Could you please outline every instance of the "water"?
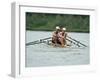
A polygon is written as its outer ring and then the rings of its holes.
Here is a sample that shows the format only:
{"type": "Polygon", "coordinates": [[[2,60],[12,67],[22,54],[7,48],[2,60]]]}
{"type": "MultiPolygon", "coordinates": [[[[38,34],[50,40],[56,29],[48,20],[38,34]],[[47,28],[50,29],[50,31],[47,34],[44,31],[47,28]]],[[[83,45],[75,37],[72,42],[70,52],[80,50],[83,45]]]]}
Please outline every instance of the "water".
{"type": "MultiPolygon", "coordinates": [[[[25,58],[26,62],[25,60],[26,64],[25,62],[26,67],[33,67],[48,66],[57,66],[72,65],[78,65],[89,64],[90,60],[89,56],[89,34],[87,33],[68,33],[69,36],[87,45],[88,47],[82,48],[84,47],[80,48],[76,47],[77,46],[66,48],[55,47],[42,43],[43,44],[38,44],[34,45],[26,46],[26,53],[25,58]]],[[[49,32],[35,31],[27,31],[26,34],[26,43],[37,40],[49,37],[51,37],[52,33],[53,32],[49,32]]]]}

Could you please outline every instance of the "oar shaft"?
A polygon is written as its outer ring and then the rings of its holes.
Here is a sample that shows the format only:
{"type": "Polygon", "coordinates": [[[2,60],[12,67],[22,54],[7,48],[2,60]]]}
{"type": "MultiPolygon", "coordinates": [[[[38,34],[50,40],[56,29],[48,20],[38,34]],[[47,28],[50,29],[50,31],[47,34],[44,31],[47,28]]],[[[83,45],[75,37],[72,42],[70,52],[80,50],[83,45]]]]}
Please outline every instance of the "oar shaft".
{"type": "Polygon", "coordinates": [[[65,39],[72,43],[78,46],[79,48],[79,45],[72,41],[68,39],[65,39]]]}
{"type": "Polygon", "coordinates": [[[79,41],[76,40],[68,36],[67,37],[75,41],[76,42],[77,42],[82,45],[86,47],[87,47],[87,46],[79,41]]]}
{"type": "Polygon", "coordinates": [[[47,37],[49,38],[39,39],[42,40],[46,40],[51,38],[52,37],[47,37]]]}
{"type": "Polygon", "coordinates": [[[34,41],[27,43],[26,42],[26,46],[37,44],[42,43],[45,41],[43,40],[47,40],[51,38],[52,37],[47,37],[49,38],[46,38],[34,41]]]}

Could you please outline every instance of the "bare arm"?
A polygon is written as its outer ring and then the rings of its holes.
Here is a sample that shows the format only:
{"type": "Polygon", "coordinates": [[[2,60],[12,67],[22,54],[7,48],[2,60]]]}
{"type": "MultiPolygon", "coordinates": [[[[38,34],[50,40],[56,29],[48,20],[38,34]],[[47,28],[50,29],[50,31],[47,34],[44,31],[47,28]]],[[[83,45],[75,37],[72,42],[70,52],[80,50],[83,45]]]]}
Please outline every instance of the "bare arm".
{"type": "Polygon", "coordinates": [[[53,32],[52,35],[54,38],[56,36],[55,32],[53,32]]]}

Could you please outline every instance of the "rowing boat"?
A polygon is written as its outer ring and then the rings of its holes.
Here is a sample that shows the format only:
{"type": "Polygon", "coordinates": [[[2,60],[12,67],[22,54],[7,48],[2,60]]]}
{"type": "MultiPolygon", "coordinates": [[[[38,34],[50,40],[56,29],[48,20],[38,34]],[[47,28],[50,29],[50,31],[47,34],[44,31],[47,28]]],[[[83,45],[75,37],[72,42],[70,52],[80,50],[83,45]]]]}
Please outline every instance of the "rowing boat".
{"type": "MultiPolygon", "coordinates": [[[[77,40],[72,38],[73,37],[67,36],[66,39],[67,43],[68,42],[70,43],[66,45],[69,47],[72,47],[70,46],[75,45],[77,47],[87,47],[87,45],[86,45],[81,42],[77,40]]],[[[41,39],[27,43],[26,42],[26,46],[28,46],[38,44],[44,43],[48,45],[52,45],[52,37],[48,37],[48,38],[41,39]]],[[[59,45],[58,43],[58,45],[57,48],[59,45]]]]}

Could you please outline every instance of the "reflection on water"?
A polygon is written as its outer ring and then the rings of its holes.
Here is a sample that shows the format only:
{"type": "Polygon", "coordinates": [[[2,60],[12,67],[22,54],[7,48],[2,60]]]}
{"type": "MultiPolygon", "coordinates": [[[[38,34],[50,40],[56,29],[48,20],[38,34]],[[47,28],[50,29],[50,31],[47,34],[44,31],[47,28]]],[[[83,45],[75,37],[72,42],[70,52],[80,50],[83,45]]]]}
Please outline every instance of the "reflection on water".
{"type": "MultiPolygon", "coordinates": [[[[89,64],[89,34],[87,33],[68,33],[68,35],[77,40],[87,45],[88,47],[83,48],[79,48],[74,46],[75,47],[63,48],[57,47],[56,49],[55,47],[42,43],[43,44],[39,44],[28,46],[26,46],[26,54],[25,58],[26,62],[25,60],[26,67],[32,67],[47,66],[55,66],[70,65],[88,64],[89,64]]],[[[26,34],[26,43],[37,40],[49,37],[51,37],[52,33],[53,32],[49,32],[35,31],[27,31],[26,34]]]]}

